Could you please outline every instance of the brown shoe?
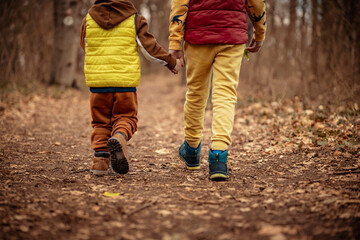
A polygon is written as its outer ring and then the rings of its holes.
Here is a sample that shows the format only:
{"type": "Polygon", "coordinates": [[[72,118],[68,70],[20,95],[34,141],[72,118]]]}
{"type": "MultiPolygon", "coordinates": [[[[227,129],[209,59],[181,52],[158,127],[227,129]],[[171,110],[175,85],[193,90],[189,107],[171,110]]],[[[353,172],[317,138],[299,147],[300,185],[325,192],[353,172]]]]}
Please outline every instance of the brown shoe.
{"type": "Polygon", "coordinates": [[[93,163],[91,167],[90,172],[94,174],[94,175],[98,175],[98,176],[107,174],[108,172],[109,165],[110,159],[109,157],[97,157],[95,156],[93,160],[93,163]]]}
{"type": "Polygon", "coordinates": [[[116,133],[113,137],[108,140],[107,145],[111,155],[111,164],[114,171],[120,174],[125,174],[129,171],[129,167],[128,160],[129,159],[126,146],[127,142],[125,138],[122,134],[118,133],[116,133]]]}

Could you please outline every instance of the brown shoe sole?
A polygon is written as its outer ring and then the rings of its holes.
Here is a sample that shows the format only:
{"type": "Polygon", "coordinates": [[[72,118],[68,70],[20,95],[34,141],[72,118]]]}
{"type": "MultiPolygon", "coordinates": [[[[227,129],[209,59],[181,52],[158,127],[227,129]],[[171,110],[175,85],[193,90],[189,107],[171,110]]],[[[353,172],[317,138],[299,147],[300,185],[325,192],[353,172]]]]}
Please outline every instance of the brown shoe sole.
{"type": "Polygon", "coordinates": [[[108,174],[108,170],[95,170],[91,169],[90,172],[95,175],[97,176],[101,176],[106,175],[108,174]]]}
{"type": "Polygon", "coordinates": [[[108,141],[107,146],[110,152],[111,156],[111,165],[114,171],[120,174],[124,174],[128,173],[129,169],[129,166],[128,161],[124,153],[122,144],[121,144],[120,140],[119,140],[115,138],[110,138],[108,141]]]}

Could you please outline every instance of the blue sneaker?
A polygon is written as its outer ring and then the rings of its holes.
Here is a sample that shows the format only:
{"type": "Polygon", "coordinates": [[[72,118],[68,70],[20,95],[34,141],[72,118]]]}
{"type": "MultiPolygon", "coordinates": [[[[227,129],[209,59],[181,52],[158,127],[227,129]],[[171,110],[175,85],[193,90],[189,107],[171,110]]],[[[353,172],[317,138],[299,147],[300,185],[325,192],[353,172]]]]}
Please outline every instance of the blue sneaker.
{"type": "Polygon", "coordinates": [[[209,167],[210,179],[213,180],[225,180],[229,178],[229,172],[227,166],[227,162],[228,150],[223,151],[220,153],[215,153],[213,150],[209,150],[209,167]]]}
{"type": "Polygon", "coordinates": [[[192,170],[196,170],[200,169],[200,157],[201,145],[201,141],[199,145],[196,149],[190,147],[186,141],[184,141],[184,143],[180,146],[179,151],[179,157],[185,162],[186,166],[187,169],[192,170]]]}

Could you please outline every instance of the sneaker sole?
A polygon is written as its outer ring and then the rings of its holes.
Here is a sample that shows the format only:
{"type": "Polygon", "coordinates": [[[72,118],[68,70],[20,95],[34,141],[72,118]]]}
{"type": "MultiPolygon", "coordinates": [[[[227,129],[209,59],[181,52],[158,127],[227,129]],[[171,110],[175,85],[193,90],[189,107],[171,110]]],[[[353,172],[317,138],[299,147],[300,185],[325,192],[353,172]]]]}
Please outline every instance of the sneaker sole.
{"type": "Polygon", "coordinates": [[[200,170],[200,166],[192,167],[187,166],[185,167],[189,170],[200,170]]]}
{"type": "Polygon", "coordinates": [[[120,174],[125,174],[129,172],[129,166],[128,161],[123,151],[123,148],[120,141],[116,139],[112,138],[108,141],[107,145],[109,150],[111,154],[111,165],[114,171],[120,174]]]}
{"type": "Polygon", "coordinates": [[[181,161],[185,163],[186,168],[189,170],[200,170],[200,166],[194,166],[192,167],[187,165],[185,160],[179,155],[180,156],[178,156],[181,161]]]}
{"type": "Polygon", "coordinates": [[[229,176],[225,174],[220,173],[216,173],[211,175],[210,174],[210,179],[213,180],[225,180],[229,179],[229,176]]]}
{"type": "Polygon", "coordinates": [[[109,174],[108,173],[108,171],[106,170],[90,170],[91,173],[97,176],[101,176],[109,174]]]}

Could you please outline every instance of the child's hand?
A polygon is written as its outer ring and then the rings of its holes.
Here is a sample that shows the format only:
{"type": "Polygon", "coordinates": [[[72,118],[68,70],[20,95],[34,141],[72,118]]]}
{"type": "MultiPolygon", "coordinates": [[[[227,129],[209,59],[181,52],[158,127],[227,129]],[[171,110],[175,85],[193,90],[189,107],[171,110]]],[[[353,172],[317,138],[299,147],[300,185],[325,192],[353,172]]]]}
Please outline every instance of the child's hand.
{"type": "Polygon", "coordinates": [[[183,51],[181,50],[169,50],[169,53],[175,57],[175,58],[180,60],[181,66],[182,67],[184,67],[184,62],[183,51]]]}
{"type": "Polygon", "coordinates": [[[182,65],[180,60],[178,58],[176,61],[176,66],[172,69],[169,70],[174,74],[178,74],[179,71],[182,65]]]}
{"type": "Polygon", "coordinates": [[[248,52],[255,53],[259,51],[263,44],[263,41],[256,41],[253,37],[249,45],[246,49],[248,52]]]}

